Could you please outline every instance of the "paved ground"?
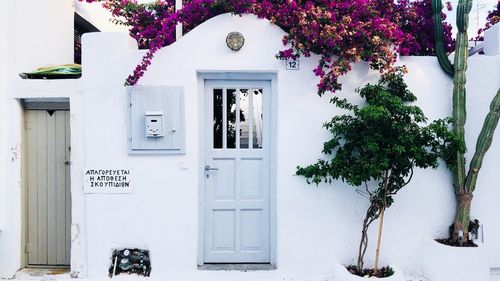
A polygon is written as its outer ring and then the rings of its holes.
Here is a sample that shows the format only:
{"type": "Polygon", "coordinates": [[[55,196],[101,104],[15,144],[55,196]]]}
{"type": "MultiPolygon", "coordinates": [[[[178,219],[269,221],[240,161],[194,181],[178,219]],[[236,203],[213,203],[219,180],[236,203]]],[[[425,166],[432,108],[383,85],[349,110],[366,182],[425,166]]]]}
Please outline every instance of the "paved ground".
{"type": "MultiPolygon", "coordinates": [[[[40,281],[69,281],[72,279],[68,272],[63,270],[57,269],[24,269],[16,274],[13,280],[20,281],[31,281],[35,280],[40,281]]],[[[113,278],[113,280],[117,281],[161,281],[156,278],[147,278],[132,276],[118,276],[113,278]]],[[[406,281],[431,281],[421,275],[417,274],[411,274],[406,277],[406,281]]],[[[333,277],[315,278],[309,279],[303,281],[340,281],[342,280],[337,280],[333,277]]],[[[109,278],[103,278],[98,280],[96,279],[73,279],[80,281],[109,281],[109,278]]],[[[492,279],[492,281],[500,281],[500,279],[492,279]]],[[[165,281],[167,280],[160,280],[165,281]]]]}
{"type": "MultiPolygon", "coordinates": [[[[15,275],[14,280],[19,281],[31,281],[35,280],[42,281],[69,281],[69,279],[72,279],[68,271],[64,269],[37,269],[31,268],[29,269],[24,269],[20,271],[15,275]]],[[[118,281],[158,281],[161,279],[152,278],[148,278],[132,276],[118,276],[113,278],[113,280],[118,281]]],[[[406,281],[431,281],[422,275],[418,273],[411,273],[406,275],[406,281]]],[[[325,277],[323,278],[313,278],[305,281],[343,281],[341,280],[337,280],[333,277],[325,277]]],[[[492,275],[491,281],[500,281],[500,269],[492,270],[492,275]]],[[[79,281],[109,281],[109,278],[102,278],[100,279],[76,279],[79,281]]],[[[166,280],[160,280],[162,281],[166,281],[166,280]]]]}

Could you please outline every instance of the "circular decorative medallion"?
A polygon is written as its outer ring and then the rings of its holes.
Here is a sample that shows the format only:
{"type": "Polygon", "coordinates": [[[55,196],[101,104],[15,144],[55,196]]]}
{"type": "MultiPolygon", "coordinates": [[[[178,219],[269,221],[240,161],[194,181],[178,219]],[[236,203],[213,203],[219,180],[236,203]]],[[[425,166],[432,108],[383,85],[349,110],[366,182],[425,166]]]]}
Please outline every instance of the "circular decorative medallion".
{"type": "Polygon", "coordinates": [[[238,32],[231,32],[227,35],[226,39],[226,43],[229,48],[234,51],[237,51],[241,49],[244,44],[244,38],[242,34],[238,32]]]}

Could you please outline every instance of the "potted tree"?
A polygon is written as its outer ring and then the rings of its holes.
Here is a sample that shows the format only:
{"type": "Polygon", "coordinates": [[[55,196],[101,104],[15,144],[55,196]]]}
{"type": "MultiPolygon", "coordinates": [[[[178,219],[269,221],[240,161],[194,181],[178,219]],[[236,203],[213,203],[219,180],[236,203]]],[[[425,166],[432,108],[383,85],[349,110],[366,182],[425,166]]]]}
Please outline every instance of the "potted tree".
{"type": "Polygon", "coordinates": [[[420,126],[427,121],[425,116],[419,107],[407,104],[415,101],[416,97],[408,90],[403,78],[404,68],[398,68],[393,72],[384,74],[376,85],[369,84],[356,91],[367,101],[364,106],[353,105],[346,100],[335,97],[330,101],[339,108],[350,111],[350,114],[335,116],[323,126],[332,133],[332,138],[324,143],[323,151],[330,159],[321,159],[311,165],[297,168],[296,174],[306,178],[307,183],[331,182],[339,179],[358,189],[369,201],[361,231],[361,238],[359,243],[357,263],[353,265],[336,267],[336,276],[346,280],[355,280],[364,276],[371,276],[393,280],[403,280],[403,273],[394,266],[378,267],[385,210],[391,206],[397,193],[410,182],[415,167],[425,168],[438,166],[438,159],[453,140],[452,135],[447,128],[447,120],[438,120],[425,127],[420,126]],[[378,230],[377,243],[373,268],[365,268],[364,259],[368,244],[368,229],[378,218],[378,230]],[[374,182],[378,183],[374,186],[370,186],[374,182]]]}
{"type": "Polygon", "coordinates": [[[449,76],[453,77],[453,127],[452,132],[457,140],[458,146],[450,151],[447,161],[453,174],[453,185],[457,203],[455,213],[454,221],[450,228],[450,236],[437,240],[440,244],[432,240],[425,242],[424,251],[423,269],[425,274],[432,279],[437,281],[446,280],[458,281],[463,280],[487,280],[489,276],[489,270],[482,249],[474,243],[470,232],[478,222],[471,224],[470,212],[473,195],[476,185],[477,178],[485,155],[492,143],[494,132],[497,126],[500,115],[500,88],[497,92],[490,105],[490,111],[486,117],[476,143],[476,149],[468,170],[466,170],[465,147],[466,93],[466,77],[468,54],[468,36],[467,32],[470,12],[472,7],[472,0],[460,0],[457,9],[457,36],[455,50],[454,65],[449,60],[443,46],[443,34],[441,16],[442,4],[440,0],[433,0],[433,7],[437,57],[442,68],[449,76]],[[466,266],[462,266],[464,259],[468,261],[466,266]]]}

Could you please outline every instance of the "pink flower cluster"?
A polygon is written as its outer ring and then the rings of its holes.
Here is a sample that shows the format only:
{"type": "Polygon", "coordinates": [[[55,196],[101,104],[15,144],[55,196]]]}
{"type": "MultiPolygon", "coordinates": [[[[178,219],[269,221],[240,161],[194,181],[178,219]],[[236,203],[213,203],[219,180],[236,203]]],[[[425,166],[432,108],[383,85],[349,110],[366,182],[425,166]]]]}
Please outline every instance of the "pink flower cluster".
{"type": "MultiPolygon", "coordinates": [[[[400,17],[398,21],[403,31],[408,35],[408,39],[402,44],[400,53],[404,55],[435,55],[435,38],[432,5],[432,0],[418,1],[400,0],[397,5],[400,17]]],[[[443,33],[444,31],[443,41],[446,51],[450,52],[454,51],[455,43],[452,37],[452,26],[445,22],[446,18],[446,14],[440,13],[443,21],[443,33]]],[[[451,11],[452,7],[450,2],[446,2],[446,9],[451,11]]]]}
{"type": "MultiPolygon", "coordinates": [[[[118,24],[130,25],[130,35],[139,42],[140,47],[149,49],[141,62],[127,79],[125,85],[136,85],[150,64],[156,50],[175,42],[175,25],[182,22],[184,32],[188,32],[195,27],[210,18],[223,13],[245,14],[251,13],[268,20],[284,29],[287,33],[282,42],[287,47],[276,55],[278,59],[296,59],[301,56],[309,56],[313,53],[322,56],[314,72],[320,79],[317,93],[321,95],[327,92],[334,92],[341,89],[340,77],[351,71],[353,62],[367,61],[372,68],[384,72],[392,70],[398,53],[404,55],[425,55],[434,54],[434,35],[432,17],[431,0],[419,0],[415,1],[401,0],[346,0],[185,0],[182,9],[175,11],[174,0],[161,0],[148,4],[137,4],[135,0],[84,0],[88,2],[102,2],[103,6],[112,12],[118,24]]],[[[446,34],[446,45],[450,51],[454,48],[451,38],[451,25],[443,23],[446,34]]]]}
{"type": "Polygon", "coordinates": [[[487,18],[486,19],[486,23],[484,28],[479,29],[476,38],[473,40],[478,41],[482,41],[483,39],[484,31],[488,30],[490,28],[494,25],[500,22],[500,1],[496,4],[496,8],[488,12],[487,18]]]}

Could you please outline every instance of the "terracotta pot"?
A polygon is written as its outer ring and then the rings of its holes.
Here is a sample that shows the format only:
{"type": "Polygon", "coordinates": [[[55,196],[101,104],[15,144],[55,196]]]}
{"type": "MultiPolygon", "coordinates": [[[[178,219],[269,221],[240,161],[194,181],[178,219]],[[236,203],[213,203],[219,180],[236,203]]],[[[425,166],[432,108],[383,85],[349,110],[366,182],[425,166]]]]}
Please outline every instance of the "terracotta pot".
{"type": "Polygon", "coordinates": [[[436,281],[490,281],[489,267],[486,258],[486,254],[482,245],[475,247],[457,247],[449,246],[439,243],[434,240],[425,240],[423,245],[422,264],[423,273],[429,280],[436,281]]]}
{"type": "Polygon", "coordinates": [[[396,266],[394,265],[390,265],[390,267],[394,270],[394,274],[390,276],[382,278],[378,278],[374,277],[370,278],[366,278],[351,274],[346,268],[344,265],[340,264],[336,264],[334,267],[334,276],[335,280],[348,281],[363,281],[372,280],[395,281],[405,281],[403,272],[396,266]]]}

